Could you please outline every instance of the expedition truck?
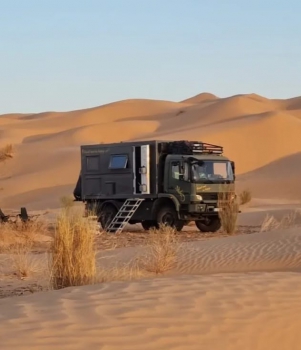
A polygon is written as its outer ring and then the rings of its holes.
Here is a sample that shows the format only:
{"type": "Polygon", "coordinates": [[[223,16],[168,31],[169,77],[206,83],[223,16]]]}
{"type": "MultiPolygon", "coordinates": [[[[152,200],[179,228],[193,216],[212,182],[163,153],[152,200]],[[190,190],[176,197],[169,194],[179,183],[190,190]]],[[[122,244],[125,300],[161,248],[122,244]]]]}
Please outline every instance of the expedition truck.
{"type": "Polygon", "coordinates": [[[224,184],[233,184],[235,180],[235,164],[223,155],[223,147],[197,141],[172,141],[152,140],[150,141],[141,141],[86,145],[81,145],[81,168],[79,177],[73,193],[76,201],[84,202],[87,210],[96,209],[96,214],[103,229],[113,231],[123,226],[118,225],[118,221],[131,224],[140,223],[145,230],[164,224],[175,227],[179,231],[191,221],[195,221],[197,228],[202,232],[216,232],[221,226],[218,211],[218,195],[224,184]]]}

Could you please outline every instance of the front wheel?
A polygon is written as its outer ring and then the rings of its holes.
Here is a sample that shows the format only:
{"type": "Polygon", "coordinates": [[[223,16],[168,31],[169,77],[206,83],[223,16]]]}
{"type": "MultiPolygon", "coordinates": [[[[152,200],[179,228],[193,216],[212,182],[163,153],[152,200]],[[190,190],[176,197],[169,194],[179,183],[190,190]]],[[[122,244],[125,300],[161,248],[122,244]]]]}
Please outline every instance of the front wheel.
{"type": "Polygon", "coordinates": [[[183,229],[185,222],[181,220],[178,219],[178,216],[176,211],[173,207],[169,206],[163,206],[159,211],[157,217],[157,221],[158,225],[162,224],[167,226],[174,227],[177,231],[181,231],[183,229]]]}
{"type": "Polygon", "coordinates": [[[154,221],[148,220],[144,220],[146,221],[142,221],[141,224],[144,230],[148,231],[149,230],[152,228],[158,228],[158,226],[156,222],[154,221]]]}
{"type": "Polygon", "coordinates": [[[196,220],[195,223],[198,229],[202,232],[214,232],[218,231],[221,227],[221,222],[219,217],[217,216],[213,216],[211,217],[207,217],[203,220],[196,220]]]}

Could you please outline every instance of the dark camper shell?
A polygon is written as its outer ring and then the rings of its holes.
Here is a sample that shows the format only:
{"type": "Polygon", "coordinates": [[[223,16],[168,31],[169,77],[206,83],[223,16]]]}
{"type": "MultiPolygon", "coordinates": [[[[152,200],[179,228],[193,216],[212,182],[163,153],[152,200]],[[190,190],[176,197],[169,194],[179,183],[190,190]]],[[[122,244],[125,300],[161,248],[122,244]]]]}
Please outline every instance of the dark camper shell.
{"type": "Polygon", "coordinates": [[[164,148],[171,141],[162,141],[152,140],[150,141],[126,142],[90,145],[81,145],[81,172],[76,187],[74,191],[74,195],[77,200],[84,200],[115,199],[122,199],[139,197],[148,198],[156,197],[158,193],[162,192],[163,184],[163,175],[164,167],[159,167],[159,162],[163,161],[163,157],[159,157],[164,153],[164,148]]]}

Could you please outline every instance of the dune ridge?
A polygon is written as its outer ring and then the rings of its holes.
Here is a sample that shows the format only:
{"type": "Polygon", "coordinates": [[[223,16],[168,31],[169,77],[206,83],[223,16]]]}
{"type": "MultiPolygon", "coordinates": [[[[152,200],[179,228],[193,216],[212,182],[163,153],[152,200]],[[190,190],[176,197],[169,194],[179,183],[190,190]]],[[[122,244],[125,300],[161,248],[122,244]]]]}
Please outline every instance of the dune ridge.
{"type": "MultiPolygon", "coordinates": [[[[1,174],[5,171],[6,176],[0,175],[2,200],[7,208],[22,204],[17,198],[32,190],[32,196],[28,194],[28,202],[38,201],[46,207],[58,205],[54,198],[43,198],[43,192],[37,199],[39,187],[55,190],[64,184],[66,191],[62,195],[71,194],[76,182],[80,165],[79,148],[81,144],[105,142],[115,142],[131,140],[164,139],[192,139],[224,145],[225,154],[236,162],[237,183],[240,187],[240,180],[255,193],[258,198],[278,198],[295,200],[301,196],[292,189],[298,187],[300,171],[295,169],[295,160],[291,156],[301,151],[301,97],[280,100],[267,98],[254,94],[243,94],[221,98],[209,93],[203,93],[179,102],[144,99],[136,99],[124,100],[86,109],[67,112],[45,112],[33,114],[8,114],[0,116],[0,129],[1,145],[11,143],[15,145],[16,157],[1,168],[1,174]],[[286,189],[282,189],[280,194],[275,193],[272,183],[267,179],[261,179],[260,190],[257,190],[253,175],[263,167],[269,170],[269,165],[279,160],[287,159],[286,166],[295,175],[286,189]],[[41,166],[42,159],[47,160],[53,171],[46,172],[41,166]],[[27,187],[22,189],[16,183],[26,181],[27,187]],[[60,174],[65,180],[59,179],[53,174],[60,174]],[[37,150],[42,153],[36,157],[37,150]],[[246,177],[246,173],[253,176],[246,177]]],[[[287,179],[284,175],[283,180],[287,179]]]]}

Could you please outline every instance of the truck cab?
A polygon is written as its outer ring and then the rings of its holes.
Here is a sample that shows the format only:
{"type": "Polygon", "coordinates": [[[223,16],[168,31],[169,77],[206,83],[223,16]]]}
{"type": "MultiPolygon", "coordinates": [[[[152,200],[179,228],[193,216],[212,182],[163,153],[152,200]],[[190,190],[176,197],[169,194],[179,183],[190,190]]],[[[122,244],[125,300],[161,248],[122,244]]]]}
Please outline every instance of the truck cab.
{"type": "MultiPolygon", "coordinates": [[[[195,156],[171,154],[166,157],[164,168],[164,182],[163,191],[175,197],[180,202],[180,212],[183,219],[190,220],[203,213],[205,220],[212,230],[216,227],[220,226],[218,216],[218,195],[225,189],[225,185],[234,184],[235,178],[235,164],[226,157],[219,155],[193,155],[195,156]],[[213,225],[209,225],[209,221],[216,223],[213,225]]],[[[202,225],[200,220],[198,224],[202,227],[203,231],[210,229],[202,225]]]]}

